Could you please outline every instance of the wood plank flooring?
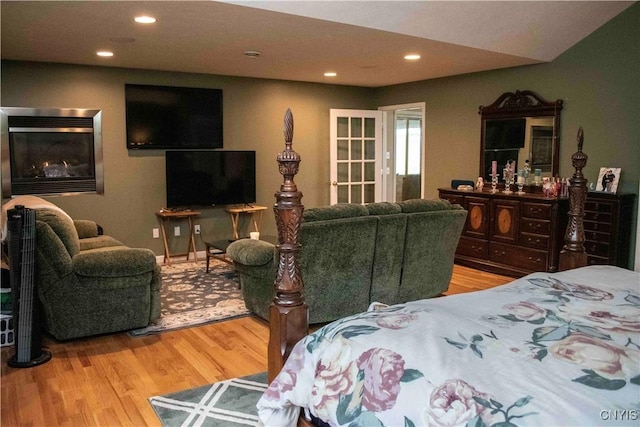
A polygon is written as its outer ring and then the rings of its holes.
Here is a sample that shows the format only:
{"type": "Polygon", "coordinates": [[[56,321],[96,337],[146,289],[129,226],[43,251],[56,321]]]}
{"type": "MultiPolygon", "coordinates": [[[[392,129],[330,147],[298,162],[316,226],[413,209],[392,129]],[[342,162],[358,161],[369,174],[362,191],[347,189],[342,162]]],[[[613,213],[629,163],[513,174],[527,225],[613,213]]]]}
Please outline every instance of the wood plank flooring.
{"type": "MultiPolygon", "coordinates": [[[[114,334],[61,343],[46,338],[43,343],[54,355],[49,362],[37,367],[25,369],[9,368],[6,363],[13,352],[12,348],[2,347],[0,424],[4,427],[23,426],[44,427],[67,426],[160,426],[159,421],[147,400],[149,397],[204,385],[226,379],[265,371],[267,365],[266,352],[268,340],[268,328],[266,323],[254,316],[145,337],[131,338],[125,333],[114,334]]],[[[450,287],[446,295],[485,289],[509,282],[514,279],[456,265],[450,287]]]]}

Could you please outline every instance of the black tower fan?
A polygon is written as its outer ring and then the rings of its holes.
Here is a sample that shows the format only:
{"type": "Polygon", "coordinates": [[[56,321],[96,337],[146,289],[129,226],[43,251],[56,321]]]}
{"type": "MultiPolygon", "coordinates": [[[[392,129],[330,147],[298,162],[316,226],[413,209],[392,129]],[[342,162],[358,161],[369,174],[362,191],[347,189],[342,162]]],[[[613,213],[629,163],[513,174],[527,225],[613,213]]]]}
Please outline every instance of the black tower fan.
{"type": "Polygon", "coordinates": [[[9,366],[19,368],[33,367],[44,363],[50,360],[51,356],[50,352],[43,350],[41,346],[41,336],[38,301],[35,283],[35,211],[18,204],[14,209],[10,209],[7,214],[10,272],[10,279],[13,299],[14,333],[15,339],[14,343],[15,353],[8,361],[9,366]]]}

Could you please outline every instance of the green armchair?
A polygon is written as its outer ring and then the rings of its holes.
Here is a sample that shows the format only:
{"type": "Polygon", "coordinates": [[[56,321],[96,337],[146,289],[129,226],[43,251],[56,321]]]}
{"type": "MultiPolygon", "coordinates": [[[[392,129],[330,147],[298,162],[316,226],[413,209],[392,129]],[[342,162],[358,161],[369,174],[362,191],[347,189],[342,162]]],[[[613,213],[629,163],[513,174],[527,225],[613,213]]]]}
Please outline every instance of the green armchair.
{"type": "MultiPolygon", "coordinates": [[[[36,210],[36,273],[35,277],[39,299],[41,306],[44,329],[58,340],[63,340],[132,329],[146,326],[160,316],[160,291],[161,277],[154,253],[148,249],[126,247],[119,241],[109,236],[99,234],[99,228],[94,221],[72,219],[56,206],[43,200],[36,210]]],[[[21,204],[18,199],[13,205],[21,204]]]]}

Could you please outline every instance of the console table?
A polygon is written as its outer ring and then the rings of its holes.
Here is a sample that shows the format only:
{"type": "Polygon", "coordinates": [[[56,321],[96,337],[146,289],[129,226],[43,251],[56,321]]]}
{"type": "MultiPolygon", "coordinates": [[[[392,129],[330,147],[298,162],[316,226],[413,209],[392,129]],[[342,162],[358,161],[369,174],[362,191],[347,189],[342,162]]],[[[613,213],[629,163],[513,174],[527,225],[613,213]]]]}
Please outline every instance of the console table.
{"type": "Polygon", "coordinates": [[[228,207],[224,210],[230,215],[233,229],[233,239],[239,239],[238,229],[239,219],[241,214],[249,214],[251,215],[255,231],[260,231],[260,226],[262,218],[262,212],[267,209],[267,207],[255,205],[251,206],[247,205],[246,206],[234,207],[228,207]]]}
{"type": "Polygon", "coordinates": [[[163,239],[164,249],[164,257],[163,262],[170,266],[170,257],[181,256],[186,255],[188,262],[190,253],[193,252],[195,262],[197,263],[197,253],[194,234],[193,218],[199,216],[202,212],[189,210],[181,211],[175,211],[161,210],[155,213],[160,223],[160,227],[163,239]],[[168,234],[166,228],[171,219],[187,219],[189,231],[189,235],[187,252],[183,253],[173,254],[170,253],[168,241],[168,234]]]}

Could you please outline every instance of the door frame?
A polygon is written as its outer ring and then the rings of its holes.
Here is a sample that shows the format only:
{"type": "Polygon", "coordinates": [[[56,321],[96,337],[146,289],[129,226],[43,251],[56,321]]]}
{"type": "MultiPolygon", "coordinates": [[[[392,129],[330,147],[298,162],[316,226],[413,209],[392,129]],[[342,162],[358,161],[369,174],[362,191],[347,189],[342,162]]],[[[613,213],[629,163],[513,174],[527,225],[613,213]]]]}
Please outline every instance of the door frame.
{"type": "Polygon", "coordinates": [[[383,172],[382,183],[383,189],[382,200],[387,201],[394,201],[395,199],[395,168],[395,152],[394,148],[395,144],[395,118],[396,112],[400,110],[415,109],[420,108],[421,112],[421,150],[422,154],[421,163],[421,197],[424,198],[425,192],[425,165],[426,161],[425,132],[426,102],[417,102],[413,103],[381,106],[377,109],[383,112],[382,120],[383,126],[382,159],[383,163],[382,168],[383,172]]]}

